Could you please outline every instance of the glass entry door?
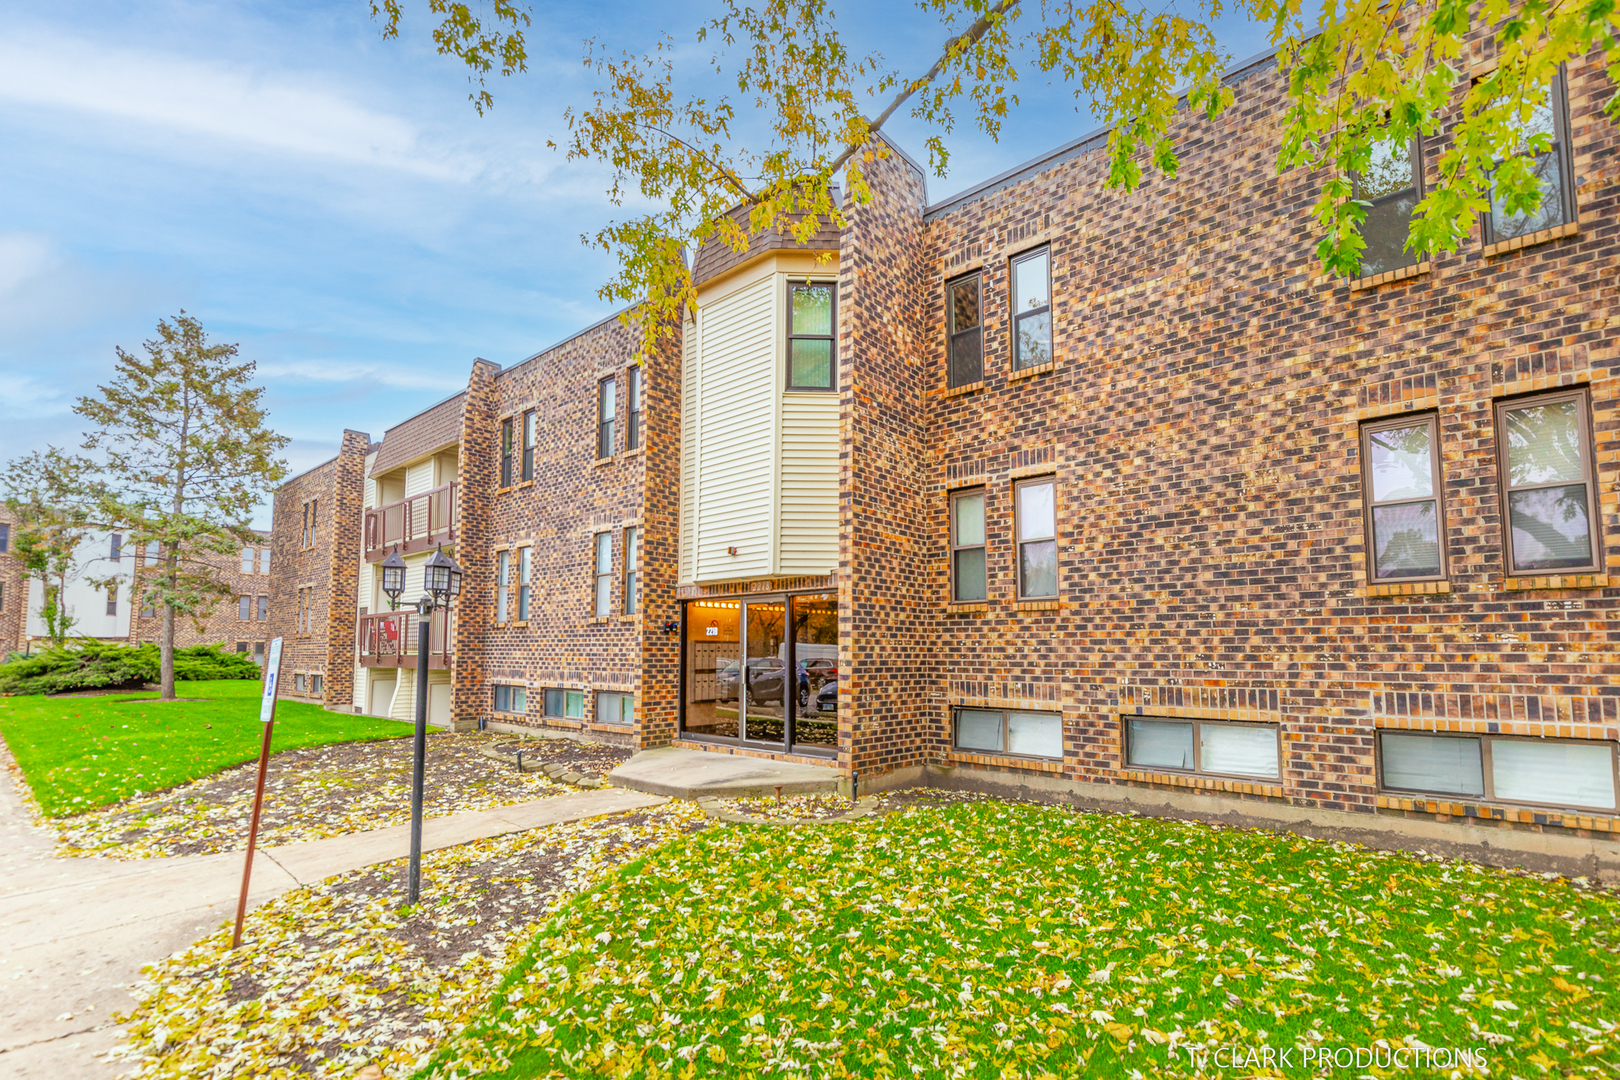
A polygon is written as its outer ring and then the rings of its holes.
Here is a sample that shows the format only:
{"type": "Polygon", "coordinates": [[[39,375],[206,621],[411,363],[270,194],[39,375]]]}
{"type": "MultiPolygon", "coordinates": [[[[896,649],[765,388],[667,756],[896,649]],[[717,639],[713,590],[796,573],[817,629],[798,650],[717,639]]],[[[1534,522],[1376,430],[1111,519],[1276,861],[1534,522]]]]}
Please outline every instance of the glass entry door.
{"type": "Polygon", "coordinates": [[[701,600],[688,602],[685,608],[684,672],[680,730],[687,735],[779,750],[831,754],[837,747],[838,619],[836,595],[828,594],[751,597],[745,600],[701,600]]]}

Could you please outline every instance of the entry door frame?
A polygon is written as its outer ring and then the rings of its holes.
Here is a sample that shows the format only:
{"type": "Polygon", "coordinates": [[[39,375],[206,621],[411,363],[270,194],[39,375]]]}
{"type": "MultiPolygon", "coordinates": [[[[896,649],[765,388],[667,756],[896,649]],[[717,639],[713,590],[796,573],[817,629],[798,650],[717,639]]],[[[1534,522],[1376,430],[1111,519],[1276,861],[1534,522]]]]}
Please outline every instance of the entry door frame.
{"type": "Polygon", "coordinates": [[[739,650],[737,736],[723,736],[688,732],[685,727],[688,685],[689,610],[694,600],[682,600],[680,615],[680,654],[678,688],[678,737],[695,741],[737,746],[777,753],[791,753],[830,758],[836,757],[837,749],[814,745],[800,746],[795,742],[798,713],[797,642],[792,630],[792,602],[795,597],[825,595],[835,590],[814,589],[742,595],[734,598],[739,602],[738,642],[739,650]],[[784,738],[780,743],[746,739],[747,707],[746,676],[748,624],[748,607],[750,603],[781,603],[784,607],[784,638],[786,645],[786,669],[784,673],[784,738]]]}

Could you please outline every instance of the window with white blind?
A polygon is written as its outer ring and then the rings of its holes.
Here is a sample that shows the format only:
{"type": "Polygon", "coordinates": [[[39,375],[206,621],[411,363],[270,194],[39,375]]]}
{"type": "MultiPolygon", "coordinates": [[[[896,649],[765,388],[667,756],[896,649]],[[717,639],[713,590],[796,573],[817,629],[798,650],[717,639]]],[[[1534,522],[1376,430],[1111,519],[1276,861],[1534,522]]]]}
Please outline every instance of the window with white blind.
{"type": "Polygon", "coordinates": [[[1126,722],[1126,762],[1129,767],[1229,776],[1274,779],[1280,776],[1279,728],[1275,725],[1189,719],[1127,717],[1126,722]]]}
{"type": "Polygon", "coordinates": [[[1384,790],[1477,797],[1487,801],[1518,802],[1563,807],[1611,810],[1616,808],[1616,748],[1613,742],[1566,739],[1385,731],[1379,733],[1380,781],[1384,790]]]}
{"type": "Polygon", "coordinates": [[[596,722],[601,724],[630,725],[634,723],[634,697],[630,694],[614,692],[597,692],[596,697],[596,722]]]}
{"type": "Polygon", "coordinates": [[[955,710],[955,744],[959,749],[1001,755],[1061,758],[1063,753],[1061,713],[1054,712],[995,709],[959,708],[955,710]]]}

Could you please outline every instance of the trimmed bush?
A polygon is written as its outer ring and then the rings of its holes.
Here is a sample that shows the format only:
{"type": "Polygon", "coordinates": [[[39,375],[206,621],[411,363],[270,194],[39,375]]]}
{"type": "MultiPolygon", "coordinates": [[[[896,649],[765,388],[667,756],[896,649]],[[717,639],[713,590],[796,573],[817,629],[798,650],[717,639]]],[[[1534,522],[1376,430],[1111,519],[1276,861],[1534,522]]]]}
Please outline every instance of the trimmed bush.
{"type": "MultiPolygon", "coordinates": [[[[12,660],[0,666],[0,694],[47,694],[96,689],[136,688],[159,679],[160,655],[155,642],[134,646],[87,639],[12,660]]],[[[178,648],[175,652],[176,680],[260,679],[263,672],[246,654],[223,652],[218,645],[178,648]]]]}

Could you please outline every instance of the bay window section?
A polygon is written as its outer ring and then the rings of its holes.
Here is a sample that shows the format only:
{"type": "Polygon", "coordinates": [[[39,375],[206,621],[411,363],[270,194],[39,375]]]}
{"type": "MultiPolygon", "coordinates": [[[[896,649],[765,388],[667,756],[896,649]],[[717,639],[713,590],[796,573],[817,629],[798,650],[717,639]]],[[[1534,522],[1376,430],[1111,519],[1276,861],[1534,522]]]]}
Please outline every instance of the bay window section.
{"type": "Polygon", "coordinates": [[[1541,88],[1526,120],[1514,120],[1522,138],[1520,153],[1499,164],[1493,172],[1489,214],[1485,215],[1485,243],[1492,244],[1546,230],[1575,221],[1570,149],[1567,128],[1566,79],[1561,67],[1547,86],[1541,88]],[[1510,174],[1530,180],[1530,187],[1539,194],[1539,206],[1531,210],[1523,201],[1502,191],[1500,182],[1510,174]]]}
{"type": "Polygon", "coordinates": [[[537,440],[537,414],[535,410],[529,410],[523,414],[523,435],[521,465],[521,477],[525,482],[534,480],[535,451],[537,440]]]}
{"type": "Polygon", "coordinates": [[[1409,141],[1385,141],[1374,143],[1367,171],[1351,176],[1355,198],[1368,206],[1359,231],[1365,246],[1361,254],[1360,275],[1370,276],[1412,265],[1418,261],[1417,255],[1408,251],[1406,245],[1415,208],[1422,197],[1422,167],[1420,143],[1415,138],[1409,141]]]}
{"type": "Polygon", "coordinates": [[[985,494],[983,489],[953,493],[950,502],[951,525],[952,599],[959,602],[984,601],[987,597],[985,511],[985,494]]]}
{"type": "Polygon", "coordinates": [[[980,288],[981,282],[980,275],[976,273],[947,285],[948,315],[948,386],[952,388],[978,383],[983,380],[980,288]]]}
{"type": "Polygon", "coordinates": [[[789,285],[788,366],[787,390],[831,390],[835,388],[835,287],[829,283],[794,283],[789,285]]]}
{"type": "Polygon", "coordinates": [[[1050,250],[1044,247],[1013,260],[1011,271],[1011,307],[1014,325],[1013,371],[1051,364],[1053,357],[1052,342],[1050,271],[1050,250]]]}
{"type": "Polygon", "coordinates": [[[1513,574],[1566,570],[1598,570],[1599,545],[1589,419],[1585,391],[1579,390],[1502,403],[1497,406],[1497,428],[1501,478],[1506,504],[1508,564],[1513,574]]]}
{"type": "Polygon", "coordinates": [[[504,550],[497,553],[496,595],[495,622],[500,623],[508,622],[508,611],[510,571],[510,551],[504,550]]]}
{"type": "Polygon", "coordinates": [[[513,420],[509,418],[502,421],[500,441],[500,473],[499,486],[503,488],[510,487],[513,481],[513,420]]]}
{"type": "Polygon", "coordinates": [[[1278,726],[1218,721],[1130,717],[1125,720],[1126,765],[1131,768],[1158,769],[1211,775],[1271,779],[1280,778],[1280,747],[1278,726]]]}
{"type": "Polygon", "coordinates": [[[608,378],[599,382],[598,403],[597,459],[606,459],[613,456],[615,442],[616,398],[617,382],[615,378],[608,378]]]}
{"type": "Polygon", "coordinates": [[[1373,580],[1433,580],[1445,577],[1440,491],[1438,419],[1432,416],[1405,418],[1366,425],[1362,430],[1370,563],[1373,580]]]}
{"type": "Polygon", "coordinates": [[[1056,598],[1058,594],[1055,525],[1055,480],[1050,477],[1035,480],[1023,481],[1015,485],[1015,519],[1018,572],[1018,594],[1020,599],[1056,598]]]}
{"type": "Polygon", "coordinates": [[[611,572],[612,536],[609,531],[594,535],[594,615],[599,618],[607,618],[611,613],[611,572]]]}

